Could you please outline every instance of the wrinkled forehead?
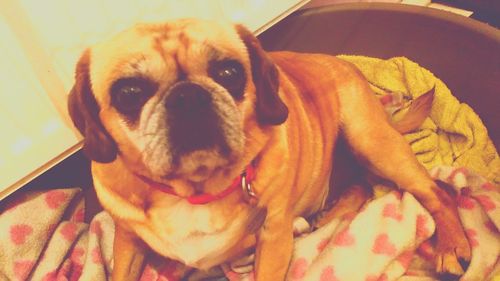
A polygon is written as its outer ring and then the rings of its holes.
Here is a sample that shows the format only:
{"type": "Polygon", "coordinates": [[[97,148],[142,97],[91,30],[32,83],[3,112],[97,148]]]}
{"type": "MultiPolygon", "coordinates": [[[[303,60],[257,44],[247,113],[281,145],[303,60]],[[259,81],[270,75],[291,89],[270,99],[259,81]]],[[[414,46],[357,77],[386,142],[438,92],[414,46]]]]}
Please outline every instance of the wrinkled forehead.
{"type": "Polygon", "coordinates": [[[207,60],[229,58],[241,60],[247,66],[248,58],[244,44],[241,40],[233,24],[219,21],[195,20],[186,19],[162,24],[140,24],[118,34],[112,38],[94,46],[91,50],[91,78],[94,86],[105,85],[121,77],[141,75],[157,81],[168,79],[165,75],[172,75],[172,71],[178,71],[180,67],[191,73],[198,68],[203,70],[203,65],[207,60]]]}

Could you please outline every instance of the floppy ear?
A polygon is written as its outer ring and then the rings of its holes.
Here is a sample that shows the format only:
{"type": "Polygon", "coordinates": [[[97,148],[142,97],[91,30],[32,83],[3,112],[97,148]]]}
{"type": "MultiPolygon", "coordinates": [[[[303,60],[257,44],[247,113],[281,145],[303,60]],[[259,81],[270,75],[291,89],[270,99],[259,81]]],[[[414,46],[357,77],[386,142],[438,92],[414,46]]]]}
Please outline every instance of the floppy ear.
{"type": "Polygon", "coordinates": [[[76,67],[75,79],[75,83],[68,97],[68,109],[73,122],[84,138],[83,150],[88,157],[96,162],[107,163],[112,162],[116,157],[118,151],[116,144],[108,133],[104,128],[99,118],[99,106],[92,92],[89,74],[90,53],[87,49],[81,57],[76,67]]]}
{"type": "Polygon", "coordinates": [[[279,125],[286,121],[288,114],[288,108],[279,96],[278,94],[279,86],[279,77],[277,68],[262,48],[257,38],[247,29],[241,25],[236,25],[236,29],[240,37],[246,46],[250,58],[253,80],[256,90],[256,110],[258,122],[262,125],[279,125]]]}

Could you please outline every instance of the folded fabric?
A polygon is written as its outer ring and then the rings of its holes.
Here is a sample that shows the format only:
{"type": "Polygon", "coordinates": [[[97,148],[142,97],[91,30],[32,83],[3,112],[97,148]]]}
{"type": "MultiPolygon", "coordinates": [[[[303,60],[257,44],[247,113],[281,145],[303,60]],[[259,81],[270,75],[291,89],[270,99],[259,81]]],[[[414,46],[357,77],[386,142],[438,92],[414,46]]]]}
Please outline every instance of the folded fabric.
{"type": "Polygon", "coordinates": [[[406,136],[419,160],[426,168],[430,169],[437,165],[451,165],[457,167],[466,167],[478,173],[496,184],[500,184],[500,159],[494,145],[488,136],[487,130],[477,114],[466,104],[462,103],[455,98],[445,84],[426,69],[404,57],[397,57],[386,60],[360,56],[338,56],[344,60],[349,61],[359,69],[370,83],[374,92],[382,98],[388,94],[402,97],[402,110],[397,110],[393,118],[397,120],[405,113],[404,109],[414,99],[435,87],[435,98],[430,116],[417,132],[408,134],[406,136]]]}
{"type": "MultiPolygon", "coordinates": [[[[16,193],[8,199],[0,210],[0,280],[72,281],[81,280],[104,281],[109,279],[113,264],[112,256],[114,233],[114,222],[107,212],[102,212],[95,216],[89,224],[84,223],[85,205],[82,191],[78,188],[68,188],[37,192],[16,193]]],[[[142,280],[177,280],[185,274],[186,268],[179,263],[152,256],[144,270],[142,280]]]]}
{"type": "MultiPolygon", "coordinates": [[[[303,234],[295,239],[294,254],[288,274],[287,281],[302,280],[347,280],[351,281],[382,280],[438,280],[432,261],[432,246],[430,241],[422,242],[431,236],[436,228],[431,216],[411,194],[392,191],[367,203],[360,212],[331,222],[325,226],[311,233],[303,234]]],[[[468,269],[460,280],[490,280],[500,274],[500,194],[493,184],[476,174],[466,169],[439,165],[430,171],[434,179],[447,183],[455,189],[460,218],[472,249],[472,259],[468,269]]],[[[240,275],[230,266],[225,266],[227,278],[231,281],[248,281],[253,279],[251,269],[240,275]]]]}
{"type": "MultiPolygon", "coordinates": [[[[311,232],[305,220],[297,220],[300,225],[295,241],[294,253],[287,280],[438,280],[430,261],[429,238],[434,232],[435,226],[432,218],[411,194],[392,191],[367,203],[360,212],[333,221],[323,227],[311,232]]],[[[72,188],[39,192],[19,193],[9,199],[0,213],[0,280],[108,280],[113,266],[112,257],[114,223],[108,213],[102,212],[93,218],[89,225],[83,222],[85,209],[81,189],[72,188]]],[[[500,274],[500,193],[495,185],[468,169],[440,166],[429,171],[433,177],[449,184],[455,189],[460,218],[472,248],[472,258],[469,268],[461,280],[489,280],[500,274]]],[[[193,271],[181,264],[156,255],[150,255],[140,281],[156,281],[179,280],[193,271]]],[[[230,281],[252,280],[253,261],[250,257],[245,263],[222,265],[226,277],[230,281]]]]}

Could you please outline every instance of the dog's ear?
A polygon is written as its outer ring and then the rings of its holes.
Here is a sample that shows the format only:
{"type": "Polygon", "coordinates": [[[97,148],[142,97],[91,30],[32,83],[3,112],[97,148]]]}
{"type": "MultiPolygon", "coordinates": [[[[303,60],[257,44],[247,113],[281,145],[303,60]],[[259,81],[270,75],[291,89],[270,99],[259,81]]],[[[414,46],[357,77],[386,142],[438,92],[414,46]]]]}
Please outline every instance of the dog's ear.
{"type": "Polygon", "coordinates": [[[92,92],[89,74],[90,55],[90,51],[86,50],[77,63],[75,75],[75,83],[72,88],[68,98],[68,109],[71,118],[76,127],[84,137],[83,150],[88,157],[96,162],[107,163],[111,162],[116,158],[117,152],[117,146],[103,126],[99,118],[99,106],[92,92]]]}
{"type": "Polygon", "coordinates": [[[279,125],[286,121],[288,114],[288,108],[279,96],[278,94],[279,86],[279,77],[277,68],[262,48],[257,38],[247,29],[241,25],[236,25],[236,29],[240,37],[246,46],[250,58],[253,80],[256,90],[256,111],[259,124],[264,125],[279,125]]]}

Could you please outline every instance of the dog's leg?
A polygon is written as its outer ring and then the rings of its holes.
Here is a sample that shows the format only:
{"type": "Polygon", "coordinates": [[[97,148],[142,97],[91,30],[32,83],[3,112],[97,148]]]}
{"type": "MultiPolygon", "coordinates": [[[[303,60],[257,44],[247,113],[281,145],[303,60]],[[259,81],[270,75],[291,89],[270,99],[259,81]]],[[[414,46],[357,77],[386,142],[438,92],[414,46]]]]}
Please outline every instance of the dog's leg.
{"type": "Polygon", "coordinates": [[[125,230],[116,223],[113,250],[114,262],[112,276],[112,281],[134,281],[139,280],[142,272],[145,255],[145,249],[141,242],[132,236],[125,230]]]}
{"type": "Polygon", "coordinates": [[[321,227],[327,224],[333,220],[339,218],[341,218],[357,213],[369,198],[369,194],[365,188],[359,185],[355,185],[348,188],[340,197],[330,210],[328,210],[325,214],[321,216],[315,224],[316,227],[321,227]]]}
{"type": "MultiPolygon", "coordinates": [[[[436,269],[438,273],[449,273],[457,275],[464,274],[458,259],[470,260],[470,249],[464,232],[459,219],[455,204],[452,199],[445,191],[440,189],[429,176],[426,171],[414,157],[406,142],[402,137],[395,134],[389,137],[382,136],[377,132],[367,132],[361,137],[370,139],[370,145],[363,141],[351,141],[352,147],[361,157],[369,163],[374,172],[396,183],[400,188],[413,194],[432,215],[436,223],[437,246],[436,269]]],[[[385,134],[391,128],[384,128],[385,134]]]]}
{"type": "Polygon", "coordinates": [[[347,141],[354,153],[368,165],[371,171],[397,184],[400,188],[413,194],[432,215],[436,223],[437,246],[436,269],[437,273],[449,273],[457,275],[464,274],[458,259],[470,260],[471,252],[466,236],[460,222],[454,202],[447,193],[439,188],[431,178],[424,167],[419,163],[403,136],[390,126],[383,108],[374,96],[366,83],[362,82],[344,88],[339,94],[343,120],[342,129],[347,141]]]}
{"type": "Polygon", "coordinates": [[[293,250],[293,220],[290,218],[272,214],[268,214],[266,220],[257,237],[258,241],[256,251],[255,267],[256,281],[272,281],[285,280],[286,273],[287,273],[293,250]]]}

